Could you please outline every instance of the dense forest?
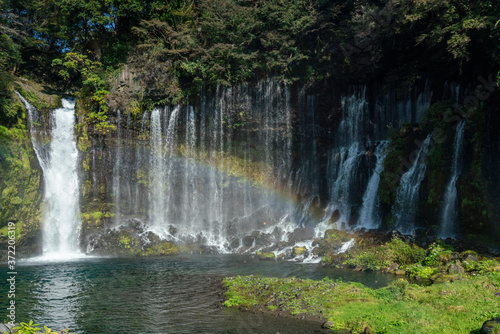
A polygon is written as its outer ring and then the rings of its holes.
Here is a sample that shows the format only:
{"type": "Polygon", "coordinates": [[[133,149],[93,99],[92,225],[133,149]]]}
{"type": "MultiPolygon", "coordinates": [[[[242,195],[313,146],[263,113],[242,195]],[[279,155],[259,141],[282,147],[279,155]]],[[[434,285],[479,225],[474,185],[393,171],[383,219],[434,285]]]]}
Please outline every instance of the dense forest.
{"type": "Polygon", "coordinates": [[[386,85],[399,87],[411,84],[422,77],[471,82],[479,75],[486,76],[498,68],[500,28],[495,28],[500,9],[493,1],[438,0],[342,1],[304,0],[292,1],[238,1],[232,0],[202,1],[15,1],[1,0],[0,35],[0,67],[2,99],[0,105],[2,125],[16,123],[16,112],[12,105],[13,76],[23,76],[47,84],[59,91],[76,92],[87,101],[88,112],[106,113],[106,100],[112,80],[125,63],[141,64],[140,81],[143,89],[134,98],[136,105],[142,108],[169,100],[176,101],[199,92],[202,85],[229,84],[270,74],[287,82],[318,80],[334,78],[350,83],[379,81],[386,85]]]}

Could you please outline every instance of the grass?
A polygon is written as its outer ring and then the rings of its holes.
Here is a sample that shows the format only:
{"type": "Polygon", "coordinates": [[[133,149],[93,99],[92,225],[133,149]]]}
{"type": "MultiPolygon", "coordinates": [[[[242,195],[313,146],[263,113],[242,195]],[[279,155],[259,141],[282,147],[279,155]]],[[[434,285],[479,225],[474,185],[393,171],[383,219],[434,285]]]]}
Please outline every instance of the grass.
{"type": "Polygon", "coordinates": [[[500,272],[492,272],[482,275],[470,276],[466,279],[450,283],[430,285],[425,287],[410,284],[404,279],[397,280],[387,287],[373,290],[358,283],[347,283],[325,279],[321,281],[292,278],[269,278],[250,276],[241,276],[225,278],[224,283],[227,288],[225,306],[230,307],[241,307],[245,309],[258,309],[266,307],[269,312],[280,312],[288,310],[292,314],[306,314],[316,316],[322,315],[325,319],[333,322],[335,329],[347,328],[355,333],[362,333],[367,326],[377,333],[466,333],[477,332],[485,321],[493,317],[500,308],[500,298],[494,295],[500,291],[500,272]]]}

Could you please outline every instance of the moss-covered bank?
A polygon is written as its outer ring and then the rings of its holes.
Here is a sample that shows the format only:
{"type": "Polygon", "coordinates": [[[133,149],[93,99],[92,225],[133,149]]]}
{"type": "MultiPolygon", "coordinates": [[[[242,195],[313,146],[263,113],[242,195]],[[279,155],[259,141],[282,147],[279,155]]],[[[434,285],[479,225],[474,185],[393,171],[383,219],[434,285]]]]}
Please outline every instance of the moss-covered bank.
{"type": "Polygon", "coordinates": [[[478,332],[484,321],[499,315],[500,303],[500,272],[494,272],[483,275],[472,276],[460,281],[423,287],[412,284],[403,279],[395,281],[387,287],[373,290],[358,283],[346,283],[325,278],[321,281],[292,278],[267,278],[250,276],[225,278],[224,283],[227,288],[225,306],[246,309],[271,312],[277,315],[288,312],[292,315],[311,316],[324,319],[332,329],[346,328],[355,333],[465,333],[478,332]]]}

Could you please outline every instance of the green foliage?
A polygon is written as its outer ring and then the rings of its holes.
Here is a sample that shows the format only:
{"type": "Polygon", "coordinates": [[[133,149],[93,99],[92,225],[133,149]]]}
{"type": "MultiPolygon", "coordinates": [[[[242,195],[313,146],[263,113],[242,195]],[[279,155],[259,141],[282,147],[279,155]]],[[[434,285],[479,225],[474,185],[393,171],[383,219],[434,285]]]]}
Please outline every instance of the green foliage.
{"type": "Polygon", "coordinates": [[[427,255],[425,258],[425,264],[429,266],[434,266],[442,264],[448,262],[451,258],[451,254],[453,251],[453,247],[439,240],[429,246],[427,255]]]}
{"type": "Polygon", "coordinates": [[[389,267],[390,263],[396,263],[401,266],[406,266],[412,264],[421,263],[425,257],[425,250],[415,245],[411,245],[398,238],[394,238],[390,241],[383,245],[377,247],[373,247],[359,253],[349,253],[350,258],[346,262],[346,264],[352,267],[356,267],[360,266],[369,270],[378,270],[389,267]]]}
{"type": "Polygon", "coordinates": [[[67,52],[64,59],[53,59],[52,66],[60,67],[59,75],[66,80],[78,74],[81,78],[81,83],[82,89],[80,92],[79,97],[84,101],[83,104],[87,103],[87,108],[91,110],[87,114],[87,120],[88,124],[92,125],[95,133],[103,135],[115,129],[108,121],[108,108],[106,102],[106,97],[110,92],[106,90],[107,84],[103,77],[102,64],[89,58],[89,56],[74,52],[67,52]]]}
{"type": "Polygon", "coordinates": [[[267,308],[268,312],[281,312],[288,309],[292,314],[302,314],[316,317],[320,316],[332,322],[336,329],[346,328],[354,333],[363,333],[368,326],[376,333],[464,333],[469,333],[478,330],[484,321],[492,317],[500,305],[500,300],[492,295],[498,290],[496,284],[500,282],[500,273],[490,273],[447,284],[420,286],[410,284],[404,279],[395,280],[388,286],[374,291],[358,283],[346,283],[329,279],[319,281],[295,278],[272,278],[249,276],[227,277],[223,282],[227,288],[225,306],[256,310],[267,308]]]}
{"type": "Polygon", "coordinates": [[[21,321],[20,326],[13,328],[16,329],[17,329],[17,333],[22,334],[35,334],[42,329],[37,326],[41,326],[39,324],[35,324],[31,319],[29,322],[29,323],[22,322],[21,321]]]}
{"type": "Polygon", "coordinates": [[[367,270],[376,270],[380,269],[380,267],[389,265],[388,263],[380,258],[375,253],[371,251],[367,251],[360,254],[356,257],[350,259],[346,261],[346,264],[352,267],[362,266],[367,270]]]}
{"type": "Polygon", "coordinates": [[[425,254],[425,250],[413,244],[411,245],[405,242],[398,238],[393,238],[386,246],[392,253],[392,261],[401,265],[407,265],[415,263],[419,263],[424,260],[425,254]]]}
{"type": "Polygon", "coordinates": [[[39,231],[41,218],[40,206],[42,199],[42,194],[40,185],[41,181],[41,172],[38,168],[37,160],[32,148],[29,134],[25,129],[11,128],[10,130],[0,125],[0,169],[2,172],[0,176],[0,215],[0,246],[6,245],[7,240],[4,225],[8,222],[16,222],[16,232],[17,244],[23,247],[25,254],[30,254],[35,251],[36,244],[29,240],[39,231]]]}
{"type": "Polygon", "coordinates": [[[429,267],[420,265],[421,264],[416,264],[418,265],[412,265],[408,266],[406,270],[406,274],[411,277],[419,277],[423,279],[428,279],[432,276],[438,272],[438,268],[429,267]]]}

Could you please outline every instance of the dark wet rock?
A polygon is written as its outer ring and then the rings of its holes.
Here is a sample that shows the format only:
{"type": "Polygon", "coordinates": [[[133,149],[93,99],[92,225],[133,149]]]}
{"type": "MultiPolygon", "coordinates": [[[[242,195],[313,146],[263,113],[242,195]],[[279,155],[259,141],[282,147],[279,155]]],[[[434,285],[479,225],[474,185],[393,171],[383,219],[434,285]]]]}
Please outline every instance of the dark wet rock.
{"type": "Polygon", "coordinates": [[[494,331],[495,327],[500,327],[500,317],[495,317],[497,318],[493,318],[484,322],[479,333],[482,334],[490,334],[497,333],[497,331],[494,331]]]}
{"type": "Polygon", "coordinates": [[[275,237],[271,234],[263,233],[259,233],[255,238],[255,245],[260,246],[264,246],[271,245],[273,242],[274,244],[275,237]]]}
{"type": "Polygon", "coordinates": [[[340,217],[340,213],[339,210],[335,210],[332,215],[330,219],[331,224],[332,223],[335,223],[339,221],[340,217]]]}
{"type": "Polygon", "coordinates": [[[243,245],[247,247],[252,247],[254,243],[255,239],[255,237],[253,236],[246,236],[242,238],[243,245]]]}
{"type": "Polygon", "coordinates": [[[289,238],[288,238],[291,243],[296,243],[302,241],[309,240],[313,239],[315,235],[313,230],[312,229],[304,228],[298,228],[289,234],[289,238]]]}
{"type": "Polygon", "coordinates": [[[231,248],[236,249],[240,246],[240,239],[238,238],[232,238],[232,241],[231,239],[230,244],[231,248]]]}
{"type": "Polygon", "coordinates": [[[147,228],[139,219],[130,219],[123,224],[112,229],[108,229],[103,233],[96,233],[87,237],[87,245],[86,249],[88,254],[112,255],[169,255],[177,252],[175,245],[168,240],[162,239],[157,235],[147,230],[147,228]]]}
{"type": "Polygon", "coordinates": [[[169,233],[173,236],[175,236],[177,234],[178,230],[175,226],[171,225],[169,227],[169,233]]]}

